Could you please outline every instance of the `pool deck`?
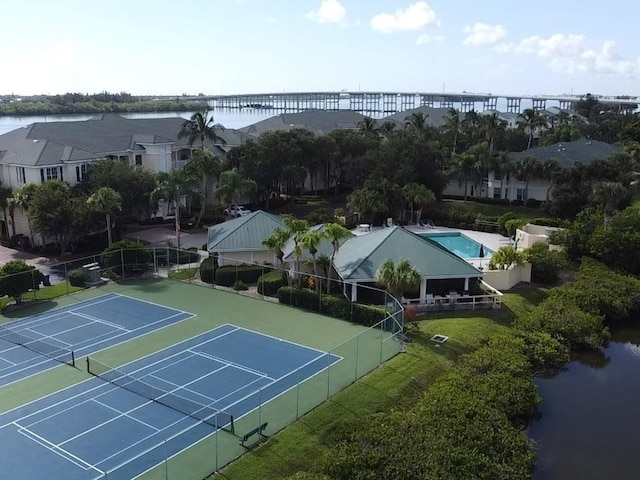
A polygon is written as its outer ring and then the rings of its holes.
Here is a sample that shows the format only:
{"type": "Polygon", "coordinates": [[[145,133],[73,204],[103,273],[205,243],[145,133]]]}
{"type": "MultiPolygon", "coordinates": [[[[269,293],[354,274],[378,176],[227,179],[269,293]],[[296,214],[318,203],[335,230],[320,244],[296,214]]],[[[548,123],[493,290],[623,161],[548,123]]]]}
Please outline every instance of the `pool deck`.
{"type": "MultiPolygon", "coordinates": [[[[429,233],[461,233],[483,245],[494,252],[503,246],[512,244],[511,238],[498,234],[453,228],[444,227],[422,228],[417,225],[409,225],[404,228],[416,234],[429,233]]],[[[476,267],[486,269],[489,263],[490,255],[483,258],[469,258],[464,260],[476,267]]],[[[355,235],[364,235],[371,232],[357,227],[351,231],[355,235]]],[[[372,231],[389,227],[372,227],[372,231]]]]}

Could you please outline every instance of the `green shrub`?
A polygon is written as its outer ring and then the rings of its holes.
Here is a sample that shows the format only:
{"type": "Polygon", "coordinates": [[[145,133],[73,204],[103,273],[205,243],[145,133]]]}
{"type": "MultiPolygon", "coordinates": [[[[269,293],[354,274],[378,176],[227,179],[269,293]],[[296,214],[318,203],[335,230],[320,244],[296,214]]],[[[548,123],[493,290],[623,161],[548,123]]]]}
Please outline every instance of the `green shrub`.
{"type": "Polygon", "coordinates": [[[238,280],[234,283],[233,288],[233,290],[240,291],[245,291],[249,289],[249,288],[242,280],[238,280]]]}
{"type": "Polygon", "coordinates": [[[498,226],[501,232],[506,232],[506,222],[517,218],[516,214],[512,212],[507,212],[498,218],[497,223],[498,221],[498,226]]]}
{"type": "Polygon", "coordinates": [[[106,248],[101,255],[100,262],[100,266],[104,269],[110,268],[115,270],[117,273],[122,274],[123,260],[125,272],[143,265],[147,265],[151,260],[152,256],[150,252],[146,249],[142,243],[130,240],[121,240],[106,248]]]}
{"type": "Polygon", "coordinates": [[[525,251],[527,259],[532,265],[532,281],[546,284],[553,284],[558,280],[560,272],[566,268],[568,264],[566,254],[562,251],[551,251],[546,243],[536,243],[525,251]]]}
{"type": "Polygon", "coordinates": [[[206,283],[213,284],[214,280],[216,265],[214,257],[208,257],[203,260],[200,265],[200,279],[206,283]]]}
{"type": "Polygon", "coordinates": [[[279,270],[274,270],[267,273],[258,278],[257,283],[257,290],[260,294],[273,297],[277,296],[278,290],[280,288],[287,285],[287,277],[286,272],[279,270]]]}
{"type": "Polygon", "coordinates": [[[68,279],[69,283],[73,286],[84,287],[87,279],[87,273],[84,269],[80,267],[72,270],[68,272],[68,279]]]}
{"type": "Polygon", "coordinates": [[[266,266],[244,265],[230,265],[217,268],[215,274],[215,283],[218,285],[229,287],[233,286],[236,281],[240,280],[249,285],[256,284],[258,278],[266,272],[270,271],[270,267],[266,266]]]}
{"type": "Polygon", "coordinates": [[[526,219],[515,218],[517,219],[508,220],[505,224],[505,228],[507,236],[511,237],[515,235],[517,229],[521,229],[528,223],[526,219]]]}
{"type": "Polygon", "coordinates": [[[384,308],[359,304],[353,304],[344,298],[328,295],[320,295],[310,290],[287,287],[281,287],[278,291],[278,298],[280,303],[298,307],[308,310],[323,313],[325,315],[350,321],[367,326],[371,326],[377,324],[387,316],[387,312],[384,308]]]}

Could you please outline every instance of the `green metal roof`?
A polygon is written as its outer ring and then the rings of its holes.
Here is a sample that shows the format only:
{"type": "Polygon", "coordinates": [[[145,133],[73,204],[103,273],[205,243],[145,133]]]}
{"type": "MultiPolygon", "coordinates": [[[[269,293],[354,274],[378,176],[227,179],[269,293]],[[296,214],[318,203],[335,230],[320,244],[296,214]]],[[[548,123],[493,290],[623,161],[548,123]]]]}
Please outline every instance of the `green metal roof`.
{"type": "Polygon", "coordinates": [[[375,281],[376,272],[380,265],[390,259],[397,263],[403,259],[407,259],[421,274],[426,279],[448,278],[483,277],[482,272],[461,258],[436,244],[428,241],[413,233],[401,227],[392,227],[348,239],[340,248],[334,259],[334,267],[343,280],[368,281],[375,281]]]}
{"type": "Polygon", "coordinates": [[[208,232],[208,252],[215,252],[251,251],[268,250],[262,243],[276,228],[284,228],[284,222],[279,216],[259,210],[245,216],[240,217],[209,227],[208,232]]]}
{"type": "MultiPolygon", "coordinates": [[[[333,246],[330,239],[323,239],[316,247],[317,251],[316,258],[322,255],[325,255],[329,257],[333,254],[333,246]]],[[[294,253],[295,243],[291,237],[283,249],[284,256],[283,259],[286,262],[295,260],[295,251],[294,253]]],[[[312,260],[312,257],[308,250],[309,249],[304,249],[300,258],[300,261],[305,261],[312,260]]],[[[310,227],[310,230],[315,231],[321,234],[324,230],[325,224],[320,224],[310,227]]],[[[347,240],[344,238],[341,243],[347,240]]]]}

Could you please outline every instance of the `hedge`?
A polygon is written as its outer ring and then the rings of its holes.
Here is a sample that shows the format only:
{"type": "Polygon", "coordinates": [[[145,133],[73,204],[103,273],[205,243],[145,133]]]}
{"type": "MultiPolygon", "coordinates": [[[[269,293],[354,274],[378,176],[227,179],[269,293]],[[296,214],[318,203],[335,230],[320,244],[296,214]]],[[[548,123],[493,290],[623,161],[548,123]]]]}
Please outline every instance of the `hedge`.
{"type": "Polygon", "coordinates": [[[279,287],[280,288],[287,285],[287,277],[285,272],[280,270],[273,270],[259,277],[257,281],[257,290],[259,294],[273,297],[277,296],[279,287]]]}
{"type": "Polygon", "coordinates": [[[203,260],[200,265],[200,278],[203,282],[213,284],[216,266],[214,257],[208,257],[203,260]]]}
{"type": "Polygon", "coordinates": [[[230,265],[217,268],[215,274],[215,284],[232,288],[236,281],[240,280],[249,285],[256,284],[260,276],[272,269],[267,266],[241,265],[230,265]]]}
{"type": "Polygon", "coordinates": [[[104,269],[110,268],[115,270],[122,275],[122,262],[124,259],[124,265],[126,272],[139,266],[148,264],[152,259],[151,253],[139,242],[128,240],[122,240],[113,244],[102,252],[100,260],[100,266],[104,269]]]}
{"type": "Polygon", "coordinates": [[[84,287],[87,279],[87,273],[85,269],[80,267],[72,270],[68,272],[68,280],[71,285],[79,287],[84,287]]]}
{"type": "Polygon", "coordinates": [[[386,309],[380,307],[358,304],[351,304],[348,300],[341,298],[325,294],[319,295],[311,290],[288,287],[281,287],[278,291],[278,298],[280,303],[298,307],[308,310],[321,313],[332,317],[350,321],[367,326],[371,326],[376,324],[383,320],[387,315],[386,309]]]}

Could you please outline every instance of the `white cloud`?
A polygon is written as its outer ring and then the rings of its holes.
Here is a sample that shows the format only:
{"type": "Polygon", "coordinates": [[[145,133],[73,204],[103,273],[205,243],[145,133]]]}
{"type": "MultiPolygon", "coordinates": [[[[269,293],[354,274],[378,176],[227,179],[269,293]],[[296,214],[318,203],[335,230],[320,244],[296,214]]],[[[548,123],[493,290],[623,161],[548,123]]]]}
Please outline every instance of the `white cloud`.
{"type": "Polygon", "coordinates": [[[615,42],[606,40],[599,49],[595,49],[587,47],[587,38],[583,35],[558,33],[546,38],[535,36],[525,38],[519,43],[503,50],[523,54],[534,54],[547,60],[553,69],[562,73],[592,73],[615,76],[632,77],[638,74],[640,62],[638,58],[625,57],[615,52],[615,42]]]}
{"type": "Polygon", "coordinates": [[[399,31],[413,31],[420,30],[428,26],[440,24],[435,12],[425,1],[419,1],[409,6],[405,9],[397,9],[394,14],[384,13],[377,14],[372,18],[370,23],[373,30],[385,33],[391,33],[399,31]]]}
{"type": "Polygon", "coordinates": [[[266,21],[269,23],[276,23],[276,18],[270,15],[266,17],[266,21]]]}
{"type": "Polygon", "coordinates": [[[423,33],[424,34],[420,34],[416,40],[416,44],[419,45],[427,45],[433,43],[441,43],[444,41],[444,37],[440,35],[438,35],[434,36],[423,33]]]}
{"type": "Polygon", "coordinates": [[[466,35],[463,41],[463,44],[469,46],[480,46],[493,45],[497,44],[506,37],[507,33],[506,29],[501,25],[490,25],[478,22],[471,26],[468,25],[464,27],[464,32],[466,35]]]}
{"type": "Polygon", "coordinates": [[[311,20],[320,23],[329,23],[344,24],[346,16],[346,10],[339,0],[322,0],[321,4],[317,11],[313,11],[306,14],[306,17],[311,20]]]}

